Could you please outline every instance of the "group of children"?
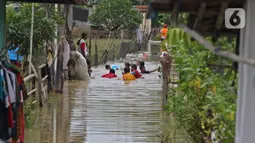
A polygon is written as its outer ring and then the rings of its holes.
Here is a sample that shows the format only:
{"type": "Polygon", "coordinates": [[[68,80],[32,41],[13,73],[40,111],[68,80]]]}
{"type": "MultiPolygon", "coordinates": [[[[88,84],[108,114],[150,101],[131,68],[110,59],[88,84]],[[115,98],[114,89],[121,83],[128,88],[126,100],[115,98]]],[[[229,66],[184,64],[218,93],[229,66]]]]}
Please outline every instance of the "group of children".
{"type": "MultiPolygon", "coordinates": [[[[149,74],[153,72],[157,71],[157,69],[151,71],[147,71],[145,67],[145,62],[140,62],[139,60],[137,64],[133,64],[131,65],[130,63],[126,62],[125,64],[124,73],[123,71],[122,75],[123,73],[122,78],[124,81],[128,81],[135,80],[139,78],[143,78],[142,74],[149,74]],[[140,72],[138,71],[137,66],[138,65],[139,65],[140,71],[140,72]]],[[[110,65],[106,65],[105,67],[108,71],[109,69],[109,73],[102,75],[103,78],[116,78],[117,76],[114,69],[112,69],[110,65]]]]}

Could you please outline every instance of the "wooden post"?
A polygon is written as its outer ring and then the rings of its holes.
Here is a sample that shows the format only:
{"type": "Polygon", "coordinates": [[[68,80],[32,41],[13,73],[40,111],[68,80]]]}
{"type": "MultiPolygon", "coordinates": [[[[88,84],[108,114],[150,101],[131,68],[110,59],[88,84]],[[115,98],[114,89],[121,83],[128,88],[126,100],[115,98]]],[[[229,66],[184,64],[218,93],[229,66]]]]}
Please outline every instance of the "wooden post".
{"type": "Polygon", "coordinates": [[[104,63],[105,65],[108,60],[108,50],[105,50],[105,55],[103,63],[104,63]]]}
{"type": "Polygon", "coordinates": [[[113,53],[113,63],[115,59],[115,44],[113,44],[113,49],[112,47],[113,53]]]}
{"type": "Polygon", "coordinates": [[[169,79],[171,67],[172,59],[170,56],[168,56],[161,58],[161,62],[160,60],[163,69],[162,72],[163,84],[163,88],[162,103],[163,108],[166,105],[168,97],[169,83],[169,79]]]}
{"type": "Polygon", "coordinates": [[[41,72],[41,68],[39,68],[37,69],[38,79],[38,89],[39,103],[40,107],[43,107],[42,98],[42,81],[41,72]]]}
{"type": "Polygon", "coordinates": [[[97,42],[97,38],[99,37],[95,36],[95,66],[98,66],[98,53],[97,42]]]}
{"type": "Polygon", "coordinates": [[[0,49],[4,48],[5,44],[5,21],[6,17],[5,19],[6,15],[6,0],[0,0],[0,49]]]}
{"type": "Polygon", "coordinates": [[[60,42],[58,50],[57,63],[56,77],[55,81],[56,79],[56,92],[62,93],[63,92],[63,88],[61,87],[63,87],[62,83],[63,85],[62,79],[63,81],[63,74],[62,76],[63,72],[63,54],[64,44],[62,40],[61,43],[60,42]]]}
{"type": "Polygon", "coordinates": [[[91,52],[92,54],[91,50],[91,46],[92,40],[91,42],[92,38],[92,32],[90,33],[89,44],[89,58],[91,61],[91,52]]]}
{"type": "MultiPolygon", "coordinates": [[[[34,90],[35,88],[36,78],[32,78],[32,88],[30,89],[34,90]]],[[[35,92],[31,95],[34,97],[35,97],[35,92]]]]}

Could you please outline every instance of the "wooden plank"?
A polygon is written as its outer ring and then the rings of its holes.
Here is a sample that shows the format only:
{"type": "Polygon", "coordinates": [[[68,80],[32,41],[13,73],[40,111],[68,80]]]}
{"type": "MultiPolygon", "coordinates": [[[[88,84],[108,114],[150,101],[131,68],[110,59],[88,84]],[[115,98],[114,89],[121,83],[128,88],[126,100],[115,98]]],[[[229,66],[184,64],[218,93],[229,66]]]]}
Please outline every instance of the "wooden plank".
{"type": "Polygon", "coordinates": [[[40,107],[43,107],[42,96],[42,87],[41,74],[41,68],[38,68],[37,72],[38,76],[38,89],[39,103],[40,107]]]}
{"type": "Polygon", "coordinates": [[[32,74],[28,75],[28,76],[24,78],[24,82],[26,82],[35,77],[37,76],[35,74],[32,74]]]}
{"type": "Polygon", "coordinates": [[[48,76],[47,74],[46,76],[42,78],[42,82],[49,77],[48,76]]]}
{"type": "Polygon", "coordinates": [[[221,6],[220,12],[217,19],[216,24],[216,30],[220,30],[222,26],[224,18],[225,11],[228,7],[228,3],[224,2],[226,3],[222,3],[221,6]]]}
{"type": "Polygon", "coordinates": [[[36,92],[37,90],[37,88],[34,89],[27,93],[29,95],[30,95],[36,92]]]}
{"type": "Polygon", "coordinates": [[[42,89],[42,91],[46,91],[47,89],[47,85],[45,85],[42,89]]]}
{"type": "Polygon", "coordinates": [[[47,65],[45,64],[41,64],[41,65],[37,67],[40,69],[41,69],[45,67],[47,65]]]}
{"type": "Polygon", "coordinates": [[[205,12],[206,7],[206,3],[204,2],[205,3],[201,3],[197,14],[197,17],[193,26],[193,28],[195,31],[197,27],[199,22],[203,19],[203,16],[205,12]]]}

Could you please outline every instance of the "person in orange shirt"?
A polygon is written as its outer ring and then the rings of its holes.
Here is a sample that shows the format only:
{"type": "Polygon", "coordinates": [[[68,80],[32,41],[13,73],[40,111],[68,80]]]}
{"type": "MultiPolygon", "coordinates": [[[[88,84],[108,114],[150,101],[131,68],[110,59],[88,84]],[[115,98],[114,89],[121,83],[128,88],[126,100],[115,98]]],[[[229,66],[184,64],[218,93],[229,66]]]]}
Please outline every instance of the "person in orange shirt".
{"type": "Polygon", "coordinates": [[[136,80],[135,76],[134,75],[130,73],[130,68],[126,67],[125,69],[124,67],[124,73],[122,77],[124,81],[127,81],[136,80]]]}
{"type": "Polygon", "coordinates": [[[163,27],[160,31],[161,39],[162,42],[167,36],[168,30],[168,28],[166,24],[165,23],[163,27]]]}

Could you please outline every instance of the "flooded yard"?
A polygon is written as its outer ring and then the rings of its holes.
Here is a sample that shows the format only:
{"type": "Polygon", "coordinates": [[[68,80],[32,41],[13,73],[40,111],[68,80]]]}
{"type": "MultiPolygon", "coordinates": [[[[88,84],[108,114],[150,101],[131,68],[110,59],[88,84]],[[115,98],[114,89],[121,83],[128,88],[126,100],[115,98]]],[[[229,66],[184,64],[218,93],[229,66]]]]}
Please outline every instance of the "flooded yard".
{"type": "MultiPolygon", "coordinates": [[[[101,75],[108,72],[104,69],[104,65],[93,70],[93,78],[89,82],[79,81],[66,81],[65,83],[63,95],[56,95],[49,99],[49,103],[44,106],[39,115],[35,125],[30,129],[26,129],[26,143],[158,143],[160,139],[156,136],[160,132],[162,107],[161,102],[161,80],[158,76],[159,73],[155,73],[144,75],[145,79],[140,79],[127,83],[123,81],[115,79],[105,79],[101,78],[101,75]]],[[[148,70],[152,70],[158,67],[158,62],[147,62],[146,66],[148,70]]],[[[116,71],[118,76],[121,77],[121,71],[116,71]]],[[[123,62],[118,64],[123,67],[123,62]]]]}

